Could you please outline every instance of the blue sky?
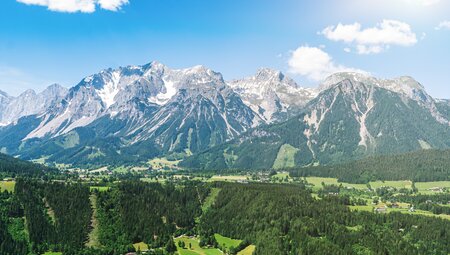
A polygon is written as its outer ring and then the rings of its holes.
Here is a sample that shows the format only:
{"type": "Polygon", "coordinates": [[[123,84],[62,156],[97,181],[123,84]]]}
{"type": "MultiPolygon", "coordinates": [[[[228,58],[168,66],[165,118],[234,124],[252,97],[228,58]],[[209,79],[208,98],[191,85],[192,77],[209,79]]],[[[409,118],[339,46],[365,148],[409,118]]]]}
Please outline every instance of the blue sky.
{"type": "Polygon", "coordinates": [[[227,80],[252,75],[259,67],[269,67],[281,70],[293,77],[303,86],[316,86],[322,77],[334,71],[361,70],[383,79],[404,75],[411,75],[424,85],[432,96],[450,99],[450,21],[450,3],[445,0],[317,0],[313,1],[283,0],[127,0],[91,0],[1,0],[0,5],[0,89],[14,95],[30,88],[40,90],[52,83],[59,83],[67,87],[74,86],[84,77],[105,68],[148,63],[154,59],[174,68],[182,68],[202,64],[222,73],[227,80]],[[79,9],[78,2],[85,2],[79,9]]]}

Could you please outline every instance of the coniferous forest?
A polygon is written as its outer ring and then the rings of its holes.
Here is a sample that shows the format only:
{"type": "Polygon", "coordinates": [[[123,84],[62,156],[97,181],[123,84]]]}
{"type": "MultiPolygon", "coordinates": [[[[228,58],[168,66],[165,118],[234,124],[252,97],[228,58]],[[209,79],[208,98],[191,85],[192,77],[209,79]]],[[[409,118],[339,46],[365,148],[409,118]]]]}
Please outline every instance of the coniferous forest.
{"type": "MultiPolygon", "coordinates": [[[[242,247],[231,247],[227,253],[235,254],[249,244],[257,246],[254,254],[442,254],[447,255],[450,251],[450,220],[397,213],[381,214],[351,211],[347,206],[346,200],[335,196],[314,197],[305,184],[268,184],[258,183],[242,184],[218,182],[208,183],[193,181],[182,181],[175,183],[146,183],[138,181],[124,181],[111,186],[107,191],[90,190],[88,185],[77,183],[62,184],[58,182],[27,179],[17,179],[14,193],[6,192],[1,193],[0,236],[0,254],[43,254],[48,251],[56,251],[65,254],[123,254],[136,251],[132,244],[143,242],[149,246],[148,254],[174,254],[174,238],[181,236],[197,236],[203,247],[216,247],[215,234],[242,240],[242,247]],[[90,234],[93,229],[92,220],[94,216],[98,223],[98,244],[93,247],[88,245],[90,234]],[[216,193],[213,201],[205,210],[205,204],[211,199],[212,193],[216,193]]],[[[417,203],[425,203],[427,197],[419,197],[417,203]]],[[[416,199],[407,196],[398,199],[406,200],[416,199]]]]}
{"type": "Polygon", "coordinates": [[[404,154],[376,156],[350,162],[332,165],[312,166],[286,169],[294,177],[312,176],[329,177],[334,177],[343,182],[358,183],[366,183],[370,181],[383,180],[409,180],[426,182],[429,181],[444,181],[450,179],[450,150],[423,150],[404,154]]]}

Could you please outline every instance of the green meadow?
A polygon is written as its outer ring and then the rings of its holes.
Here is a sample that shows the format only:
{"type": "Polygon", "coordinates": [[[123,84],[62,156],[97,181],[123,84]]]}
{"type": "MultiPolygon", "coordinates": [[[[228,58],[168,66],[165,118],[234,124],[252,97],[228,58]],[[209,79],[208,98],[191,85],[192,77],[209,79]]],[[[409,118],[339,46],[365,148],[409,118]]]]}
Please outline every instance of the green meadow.
{"type": "Polygon", "coordinates": [[[15,187],[16,182],[14,181],[0,181],[0,192],[6,191],[11,192],[13,192],[15,187]]]}
{"type": "Polygon", "coordinates": [[[183,236],[175,239],[175,244],[176,244],[179,255],[220,255],[224,254],[218,249],[214,248],[201,248],[199,244],[199,240],[196,238],[187,237],[183,236]],[[185,248],[181,248],[178,243],[181,242],[179,241],[184,242],[185,246],[185,248]]]}

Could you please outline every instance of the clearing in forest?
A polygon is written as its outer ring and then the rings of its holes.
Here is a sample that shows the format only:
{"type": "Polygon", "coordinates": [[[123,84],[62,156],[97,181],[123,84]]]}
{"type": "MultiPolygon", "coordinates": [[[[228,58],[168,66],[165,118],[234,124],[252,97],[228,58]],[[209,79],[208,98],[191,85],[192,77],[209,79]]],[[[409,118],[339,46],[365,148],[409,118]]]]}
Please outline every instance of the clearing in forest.
{"type": "Polygon", "coordinates": [[[141,243],[137,243],[133,244],[133,246],[137,252],[138,251],[145,252],[149,250],[149,246],[145,243],[143,242],[139,242],[141,243]]]}
{"type": "Polygon", "coordinates": [[[14,190],[16,182],[14,181],[0,181],[0,192],[6,191],[10,192],[14,192],[14,190]]]}
{"type": "Polygon", "coordinates": [[[252,245],[249,245],[248,247],[241,251],[236,254],[238,255],[252,255],[256,249],[256,246],[252,245]]]}
{"type": "Polygon", "coordinates": [[[214,236],[218,243],[220,248],[223,250],[227,250],[227,251],[232,247],[238,247],[239,245],[239,244],[243,241],[226,237],[225,237],[219,234],[215,234],[214,236]]]}
{"type": "Polygon", "coordinates": [[[89,232],[89,237],[88,241],[86,245],[87,247],[98,248],[100,247],[100,243],[98,239],[99,231],[99,225],[97,217],[97,195],[95,194],[91,194],[89,198],[91,203],[92,210],[92,214],[91,225],[92,229],[90,233],[89,232]]]}
{"type": "Polygon", "coordinates": [[[179,237],[174,240],[177,247],[177,250],[180,255],[223,255],[223,251],[222,253],[219,249],[213,248],[201,248],[199,244],[199,240],[195,238],[188,237],[182,236],[184,237],[179,237]],[[180,241],[184,243],[184,248],[180,248],[179,243],[180,241]]]}
{"type": "Polygon", "coordinates": [[[300,150],[288,144],[283,144],[280,148],[276,158],[274,162],[273,167],[275,169],[280,169],[284,168],[293,167],[295,166],[295,155],[300,150]]]}
{"type": "Polygon", "coordinates": [[[209,195],[208,196],[205,200],[205,201],[202,206],[202,211],[205,212],[213,205],[221,189],[219,188],[212,188],[209,195]]]}

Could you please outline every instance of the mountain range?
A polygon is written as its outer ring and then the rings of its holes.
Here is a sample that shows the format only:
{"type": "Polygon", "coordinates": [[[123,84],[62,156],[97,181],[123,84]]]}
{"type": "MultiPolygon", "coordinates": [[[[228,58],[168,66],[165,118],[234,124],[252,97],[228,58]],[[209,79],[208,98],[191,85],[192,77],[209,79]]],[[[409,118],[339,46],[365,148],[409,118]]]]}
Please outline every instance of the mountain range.
{"type": "Polygon", "coordinates": [[[14,98],[0,91],[0,152],[28,159],[42,159],[49,163],[53,162],[90,167],[141,163],[157,157],[168,157],[182,161],[179,166],[202,169],[221,169],[230,168],[261,169],[323,164],[331,164],[378,154],[400,153],[425,149],[450,148],[450,102],[446,100],[437,100],[428,95],[422,85],[410,77],[402,77],[390,80],[380,79],[359,73],[336,73],[325,79],[318,88],[302,88],[295,81],[276,70],[261,69],[253,76],[237,80],[225,81],[221,74],[203,66],[197,66],[185,69],[171,69],[157,61],[145,65],[121,67],[117,69],[107,69],[82,79],[76,86],[66,89],[59,85],[53,85],[40,93],[29,90],[14,98]]]}

